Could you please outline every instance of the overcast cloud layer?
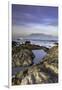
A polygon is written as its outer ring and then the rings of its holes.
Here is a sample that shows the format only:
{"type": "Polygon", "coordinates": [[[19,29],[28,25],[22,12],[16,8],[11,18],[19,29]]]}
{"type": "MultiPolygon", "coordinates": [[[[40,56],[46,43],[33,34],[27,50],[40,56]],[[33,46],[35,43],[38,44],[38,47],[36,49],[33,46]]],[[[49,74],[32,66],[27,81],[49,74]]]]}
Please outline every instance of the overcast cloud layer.
{"type": "Polygon", "coordinates": [[[29,5],[31,6],[27,5],[21,5],[13,4],[12,7],[12,33],[13,37],[24,35],[30,34],[33,33],[39,33],[50,34],[56,36],[58,35],[58,8],[56,7],[40,6],[35,6],[29,5]]]}

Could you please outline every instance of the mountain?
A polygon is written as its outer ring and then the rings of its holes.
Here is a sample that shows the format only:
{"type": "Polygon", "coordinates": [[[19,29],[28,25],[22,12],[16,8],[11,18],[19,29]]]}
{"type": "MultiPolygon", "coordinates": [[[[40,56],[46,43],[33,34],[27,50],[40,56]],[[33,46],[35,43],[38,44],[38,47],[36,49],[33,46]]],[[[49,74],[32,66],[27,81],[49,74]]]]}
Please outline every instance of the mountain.
{"type": "Polygon", "coordinates": [[[25,37],[24,39],[28,39],[37,40],[57,40],[59,38],[56,36],[49,35],[43,34],[39,34],[35,33],[37,34],[30,34],[30,35],[25,37]]]}

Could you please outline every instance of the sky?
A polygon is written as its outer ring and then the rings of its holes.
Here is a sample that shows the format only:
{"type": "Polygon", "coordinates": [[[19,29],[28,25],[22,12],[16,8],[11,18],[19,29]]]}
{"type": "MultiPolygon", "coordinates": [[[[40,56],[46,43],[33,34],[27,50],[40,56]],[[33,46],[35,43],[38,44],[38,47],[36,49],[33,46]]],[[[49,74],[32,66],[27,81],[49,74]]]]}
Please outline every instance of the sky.
{"type": "Polygon", "coordinates": [[[13,4],[12,7],[12,33],[13,37],[15,37],[27,35],[34,33],[41,33],[51,35],[57,36],[58,34],[58,7],[44,6],[26,5],[13,4]]]}

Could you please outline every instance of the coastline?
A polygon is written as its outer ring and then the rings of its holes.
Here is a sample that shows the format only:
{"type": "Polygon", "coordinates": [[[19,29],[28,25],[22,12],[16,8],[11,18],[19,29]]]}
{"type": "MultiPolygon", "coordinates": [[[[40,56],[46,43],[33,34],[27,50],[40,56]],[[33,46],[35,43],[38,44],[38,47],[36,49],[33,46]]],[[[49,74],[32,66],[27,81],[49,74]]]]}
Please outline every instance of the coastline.
{"type": "MultiPolygon", "coordinates": [[[[17,73],[16,74],[13,78],[12,76],[12,85],[19,85],[24,84],[22,85],[27,84],[25,85],[29,84],[33,84],[48,83],[58,83],[58,45],[57,44],[51,48],[47,50],[47,54],[40,63],[35,65],[33,63],[26,65],[28,64],[24,64],[29,67],[26,68],[25,66],[25,70],[22,71],[17,73]]],[[[21,44],[20,48],[22,46],[23,48],[23,50],[28,49],[28,50],[30,53],[33,48],[36,49],[36,48],[39,49],[40,49],[40,48],[44,50],[45,46],[44,48],[39,46],[28,44],[27,45],[23,45],[23,46],[21,44]],[[29,46],[31,47],[28,47],[29,46]]],[[[34,53],[31,54],[35,57],[32,58],[36,57],[32,54],[34,53]]],[[[28,53],[27,55],[29,56],[28,53]]]]}

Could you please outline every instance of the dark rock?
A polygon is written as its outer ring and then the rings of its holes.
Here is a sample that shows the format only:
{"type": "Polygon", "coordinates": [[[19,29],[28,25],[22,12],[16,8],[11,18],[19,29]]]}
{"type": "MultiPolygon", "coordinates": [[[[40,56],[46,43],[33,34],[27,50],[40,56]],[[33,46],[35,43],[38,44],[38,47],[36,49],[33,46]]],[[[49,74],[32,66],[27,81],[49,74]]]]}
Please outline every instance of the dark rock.
{"type": "Polygon", "coordinates": [[[18,44],[14,41],[12,41],[12,46],[16,46],[18,44]]]}
{"type": "Polygon", "coordinates": [[[58,46],[58,43],[54,43],[54,44],[58,46]]]}
{"type": "Polygon", "coordinates": [[[30,41],[26,41],[25,44],[30,44],[30,41]]]}

